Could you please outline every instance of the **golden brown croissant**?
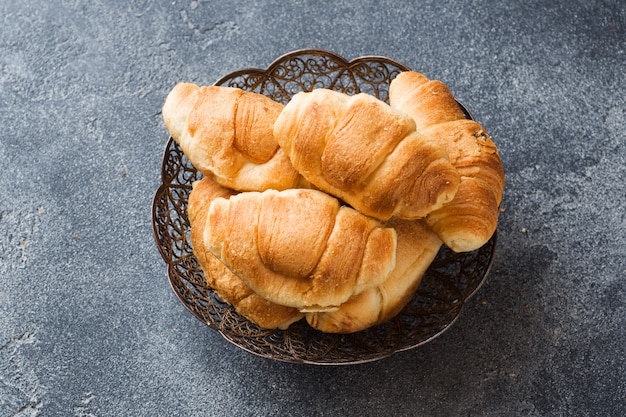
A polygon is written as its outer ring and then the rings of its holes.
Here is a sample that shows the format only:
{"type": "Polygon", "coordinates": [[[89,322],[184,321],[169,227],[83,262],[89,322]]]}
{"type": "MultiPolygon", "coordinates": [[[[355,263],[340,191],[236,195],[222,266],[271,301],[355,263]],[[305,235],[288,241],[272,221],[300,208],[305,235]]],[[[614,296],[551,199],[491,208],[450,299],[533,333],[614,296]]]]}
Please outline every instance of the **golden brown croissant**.
{"type": "Polygon", "coordinates": [[[362,213],[383,220],[396,216],[406,218],[419,218],[442,206],[453,198],[460,181],[457,171],[450,163],[446,153],[441,147],[434,145],[415,132],[415,124],[411,118],[372,96],[363,93],[352,96],[325,89],[318,89],[296,94],[281,112],[274,125],[274,136],[297,170],[316,187],[343,200],[362,213]]]}
{"type": "Polygon", "coordinates": [[[384,322],[396,316],[412,298],[420,283],[424,274],[437,254],[442,242],[421,220],[412,221],[393,218],[384,225],[393,227],[397,234],[397,245],[396,264],[392,272],[383,283],[353,296],[335,311],[307,313],[306,318],[311,326],[321,331],[331,333],[350,333],[360,331],[384,322]]]}
{"type": "Polygon", "coordinates": [[[302,179],[292,166],[288,158],[280,148],[273,136],[273,124],[284,106],[262,95],[235,88],[216,86],[201,87],[188,83],[178,83],[167,96],[162,111],[164,122],[173,139],[178,143],[189,160],[199,171],[206,175],[212,175],[219,184],[237,190],[246,190],[285,189],[297,186],[302,179]]]}
{"type": "Polygon", "coordinates": [[[413,118],[416,124],[416,129],[432,142],[446,150],[452,163],[462,177],[459,187],[453,200],[442,207],[429,213],[426,219],[427,223],[449,248],[457,252],[471,251],[477,249],[488,241],[496,230],[499,210],[505,182],[503,168],[496,146],[482,126],[474,121],[466,119],[462,110],[447,87],[439,81],[430,80],[424,75],[414,72],[402,72],[390,83],[390,104],[413,118]]]}
{"type": "Polygon", "coordinates": [[[207,248],[261,296],[275,303],[297,308],[301,311],[316,311],[332,309],[343,303],[352,295],[382,283],[393,269],[396,257],[396,232],[391,228],[384,228],[381,223],[346,206],[340,206],[338,200],[318,190],[304,189],[293,189],[284,191],[246,192],[227,198],[217,198],[211,203],[204,233],[204,242],[207,248]]]}
{"type": "Polygon", "coordinates": [[[275,304],[265,299],[257,294],[212,254],[206,248],[203,241],[204,228],[208,211],[211,201],[218,197],[229,197],[235,193],[221,186],[208,177],[193,183],[193,187],[188,200],[188,215],[191,227],[190,238],[195,256],[203,272],[208,286],[212,288],[224,301],[232,305],[238,313],[247,318],[261,327],[270,329],[277,328],[284,329],[294,322],[299,320],[304,316],[297,309],[275,304]]]}

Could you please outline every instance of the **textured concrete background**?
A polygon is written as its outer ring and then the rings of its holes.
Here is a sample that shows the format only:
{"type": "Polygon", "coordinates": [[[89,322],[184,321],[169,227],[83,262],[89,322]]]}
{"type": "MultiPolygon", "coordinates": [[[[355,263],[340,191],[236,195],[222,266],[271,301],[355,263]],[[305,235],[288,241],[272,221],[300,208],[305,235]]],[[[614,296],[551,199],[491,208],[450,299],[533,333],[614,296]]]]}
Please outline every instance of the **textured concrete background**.
{"type": "Polygon", "coordinates": [[[111,1],[39,0],[0,2],[0,262],[0,416],[250,416],[622,416],[626,407],[626,219],[626,3],[617,0],[497,1],[492,0],[403,2],[399,1],[252,1],[111,1]],[[150,207],[159,179],[162,152],[167,138],[159,113],[164,97],[178,80],[210,84],[225,74],[244,67],[266,67],[274,58],[297,48],[325,48],[350,59],[364,55],[386,55],[447,84],[493,136],[500,149],[508,180],[501,218],[499,248],[491,275],[451,329],[426,346],[370,364],[332,368],[275,363],[240,351],[190,315],[174,297],[152,237],[150,207]]]}

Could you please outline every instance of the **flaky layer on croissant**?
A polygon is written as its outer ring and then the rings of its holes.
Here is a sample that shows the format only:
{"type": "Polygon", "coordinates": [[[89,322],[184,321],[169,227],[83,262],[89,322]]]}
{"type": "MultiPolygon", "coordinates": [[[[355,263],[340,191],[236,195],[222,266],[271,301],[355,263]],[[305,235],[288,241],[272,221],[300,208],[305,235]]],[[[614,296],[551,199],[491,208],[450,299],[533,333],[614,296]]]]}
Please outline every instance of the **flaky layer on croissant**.
{"type": "Polygon", "coordinates": [[[283,108],[282,104],[276,102],[262,95],[235,88],[216,86],[207,86],[201,87],[188,83],[178,83],[168,95],[163,106],[162,113],[165,125],[172,137],[180,146],[195,168],[206,175],[212,175],[219,184],[239,191],[292,188],[299,185],[302,179],[292,166],[288,158],[280,148],[273,136],[273,124],[283,108]]]}
{"type": "Polygon", "coordinates": [[[218,197],[227,198],[234,194],[234,192],[218,185],[210,177],[206,177],[193,183],[193,188],[189,196],[187,211],[191,227],[190,238],[194,254],[204,274],[207,285],[213,289],[224,301],[232,305],[238,313],[263,328],[273,329],[277,328],[284,329],[294,322],[299,320],[305,315],[294,308],[284,306],[273,303],[255,293],[248,285],[232,272],[205,247],[203,238],[207,215],[211,201],[218,197]]]}
{"type": "Polygon", "coordinates": [[[390,105],[408,114],[415,122],[417,130],[432,143],[445,149],[452,164],[461,176],[459,187],[452,201],[428,214],[426,222],[448,247],[457,252],[471,251],[479,248],[491,238],[497,227],[499,207],[501,202],[505,183],[503,167],[495,144],[482,126],[474,121],[466,119],[464,113],[447,87],[439,81],[429,79],[422,74],[410,71],[401,73],[390,83],[390,105]]]}
{"type": "Polygon", "coordinates": [[[397,218],[393,218],[384,224],[388,227],[393,227],[397,235],[397,243],[396,264],[391,273],[383,283],[353,296],[334,311],[306,313],[306,320],[313,327],[321,331],[329,333],[350,333],[360,331],[384,322],[396,316],[412,298],[420,283],[424,274],[437,254],[442,243],[440,239],[420,220],[404,220],[397,218]]]}
{"type": "Polygon", "coordinates": [[[228,198],[217,198],[211,202],[204,231],[204,242],[207,248],[258,294],[275,303],[296,308],[302,311],[322,311],[335,308],[355,294],[382,283],[393,270],[396,260],[396,235],[394,230],[346,206],[340,206],[338,200],[320,191],[307,189],[293,189],[284,191],[246,192],[228,198]]]}
{"type": "Polygon", "coordinates": [[[415,131],[415,124],[411,118],[372,96],[363,93],[352,96],[325,89],[297,93],[281,112],[274,125],[274,136],[295,167],[304,177],[318,188],[343,200],[366,215],[385,220],[393,216],[412,219],[422,217],[453,199],[460,181],[459,175],[442,148],[431,143],[415,131]]]}

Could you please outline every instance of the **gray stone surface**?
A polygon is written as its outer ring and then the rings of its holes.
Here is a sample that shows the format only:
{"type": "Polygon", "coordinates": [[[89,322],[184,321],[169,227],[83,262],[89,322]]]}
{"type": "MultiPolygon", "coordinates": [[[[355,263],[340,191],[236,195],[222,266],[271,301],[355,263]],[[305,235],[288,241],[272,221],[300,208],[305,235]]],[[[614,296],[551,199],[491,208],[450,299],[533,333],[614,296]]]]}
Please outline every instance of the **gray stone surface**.
{"type": "Polygon", "coordinates": [[[626,392],[626,180],[626,5],[618,0],[518,1],[296,1],[115,1],[37,0],[29,2],[0,1],[0,194],[0,416],[339,416],[624,416],[626,392]],[[170,290],[151,232],[150,205],[159,180],[161,158],[167,136],[160,117],[160,107],[169,89],[179,80],[210,84],[225,74],[244,67],[266,67],[274,58],[297,48],[325,48],[349,59],[364,55],[386,55],[447,84],[487,128],[499,146],[507,175],[497,259],[489,278],[452,328],[428,345],[373,363],[347,367],[314,367],[272,362],[241,351],[187,313],[170,290]]]}

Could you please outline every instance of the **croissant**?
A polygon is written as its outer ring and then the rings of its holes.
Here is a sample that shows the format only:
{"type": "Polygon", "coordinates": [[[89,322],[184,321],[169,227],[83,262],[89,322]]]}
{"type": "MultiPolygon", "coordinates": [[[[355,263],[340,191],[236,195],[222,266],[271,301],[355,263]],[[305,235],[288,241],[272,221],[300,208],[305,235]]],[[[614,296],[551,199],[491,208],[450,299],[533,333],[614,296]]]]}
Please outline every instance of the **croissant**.
{"type": "Polygon", "coordinates": [[[314,328],[327,333],[350,333],[360,331],[384,322],[394,317],[403,309],[413,296],[419,285],[425,272],[437,254],[442,243],[440,239],[420,220],[413,221],[393,218],[388,222],[384,224],[388,227],[393,227],[397,234],[397,241],[396,264],[391,273],[383,283],[353,296],[334,311],[324,312],[312,312],[306,314],[306,321],[314,328]]]}
{"type": "Polygon", "coordinates": [[[184,153],[197,170],[206,175],[212,175],[220,185],[240,191],[248,190],[283,189],[291,188],[299,185],[302,179],[292,166],[288,158],[279,147],[273,136],[273,124],[283,108],[282,104],[276,102],[262,95],[231,87],[211,86],[200,87],[189,83],[179,83],[169,92],[162,109],[162,113],[165,125],[172,137],[181,147],[184,153]]]}
{"type": "Polygon", "coordinates": [[[210,205],[204,231],[204,245],[258,294],[275,303],[296,308],[303,312],[312,311],[323,311],[335,308],[357,293],[382,283],[393,269],[396,259],[396,235],[395,231],[347,206],[341,206],[338,200],[318,190],[306,189],[292,189],[283,191],[245,192],[228,198],[216,198],[210,205]]]}
{"type": "Polygon", "coordinates": [[[317,89],[310,92],[297,93],[280,113],[274,125],[274,137],[287,155],[295,169],[314,186],[343,200],[364,214],[383,220],[396,216],[406,218],[419,218],[442,206],[454,197],[460,181],[459,175],[442,148],[431,143],[415,131],[415,123],[411,118],[372,96],[362,93],[352,96],[325,89],[317,89]]]}
{"type": "Polygon", "coordinates": [[[390,84],[390,105],[404,112],[413,118],[417,130],[433,143],[445,149],[453,166],[457,169],[461,177],[459,187],[452,201],[429,213],[426,218],[426,222],[448,247],[457,252],[472,251],[482,246],[491,238],[497,227],[499,208],[502,198],[505,181],[503,168],[496,145],[481,125],[474,121],[466,119],[464,113],[447,87],[440,81],[430,80],[424,75],[414,72],[402,72],[390,84]]]}
{"type": "Polygon", "coordinates": [[[201,180],[194,182],[188,200],[188,206],[187,210],[191,228],[190,239],[194,254],[203,272],[208,286],[212,288],[224,301],[232,305],[238,313],[263,328],[273,329],[277,328],[284,329],[294,322],[300,320],[304,315],[296,309],[272,303],[257,294],[238,277],[234,274],[206,248],[203,241],[204,227],[208,211],[211,201],[218,197],[228,197],[235,193],[219,185],[210,178],[206,177],[201,180]]]}

